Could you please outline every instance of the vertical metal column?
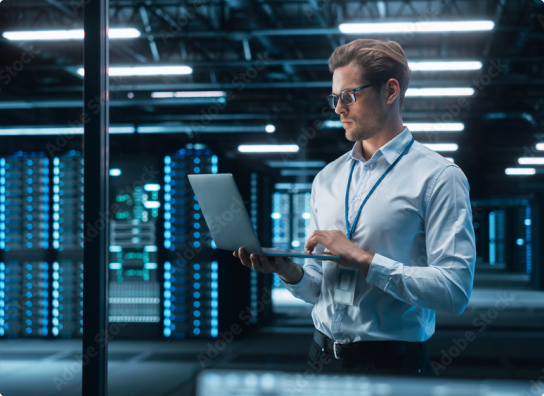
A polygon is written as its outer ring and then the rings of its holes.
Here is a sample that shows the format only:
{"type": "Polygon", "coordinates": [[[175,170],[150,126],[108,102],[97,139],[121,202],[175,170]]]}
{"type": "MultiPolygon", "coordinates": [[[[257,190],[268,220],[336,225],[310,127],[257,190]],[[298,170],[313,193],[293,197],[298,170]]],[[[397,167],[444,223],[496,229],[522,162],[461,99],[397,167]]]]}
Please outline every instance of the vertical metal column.
{"type": "Polygon", "coordinates": [[[530,201],[532,210],[532,222],[531,226],[532,234],[531,242],[533,247],[532,270],[530,277],[530,283],[533,288],[544,291],[544,250],[541,245],[541,244],[536,241],[541,241],[544,236],[544,194],[540,193],[535,193],[530,201]]]}
{"type": "Polygon", "coordinates": [[[82,396],[107,396],[107,382],[108,345],[107,341],[108,277],[107,261],[109,212],[108,207],[109,142],[108,129],[109,120],[108,83],[108,16],[109,0],[93,0],[85,2],[84,13],[84,27],[85,31],[84,46],[84,155],[85,166],[84,185],[84,303],[82,396]]]}

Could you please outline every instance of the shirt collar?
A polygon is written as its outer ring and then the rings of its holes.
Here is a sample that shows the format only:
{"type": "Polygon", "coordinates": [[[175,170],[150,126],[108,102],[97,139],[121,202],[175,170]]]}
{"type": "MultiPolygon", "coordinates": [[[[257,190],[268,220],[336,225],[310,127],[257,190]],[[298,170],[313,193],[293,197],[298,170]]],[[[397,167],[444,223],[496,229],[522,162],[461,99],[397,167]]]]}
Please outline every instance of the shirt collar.
{"type": "MultiPolygon", "coordinates": [[[[376,159],[382,156],[386,159],[389,164],[392,164],[404,150],[412,138],[412,136],[408,128],[405,126],[402,132],[379,149],[376,152],[372,158],[376,159]]],[[[354,145],[345,162],[347,162],[354,159],[366,163],[367,162],[362,155],[361,139],[354,144],[354,145]]]]}

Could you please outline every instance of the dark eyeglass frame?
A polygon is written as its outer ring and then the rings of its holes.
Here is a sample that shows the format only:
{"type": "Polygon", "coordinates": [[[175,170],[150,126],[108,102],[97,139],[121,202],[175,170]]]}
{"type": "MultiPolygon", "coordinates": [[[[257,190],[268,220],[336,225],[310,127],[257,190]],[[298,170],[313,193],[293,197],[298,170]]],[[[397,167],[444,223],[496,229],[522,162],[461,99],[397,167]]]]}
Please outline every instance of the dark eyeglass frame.
{"type": "Polygon", "coordinates": [[[332,94],[331,94],[326,97],[327,101],[333,110],[335,110],[338,104],[338,98],[341,98],[340,99],[344,105],[348,106],[354,104],[356,101],[356,97],[355,92],[373,86],[384,83],[383,81],[379,82],[375,82],[358,88],[352,89],[348,89],[341,91],[338,95],[332,94]],[[352,91],[353,101],[354,102],[347,104],[344,99],[344,95],[347,91],[352,91]]]}

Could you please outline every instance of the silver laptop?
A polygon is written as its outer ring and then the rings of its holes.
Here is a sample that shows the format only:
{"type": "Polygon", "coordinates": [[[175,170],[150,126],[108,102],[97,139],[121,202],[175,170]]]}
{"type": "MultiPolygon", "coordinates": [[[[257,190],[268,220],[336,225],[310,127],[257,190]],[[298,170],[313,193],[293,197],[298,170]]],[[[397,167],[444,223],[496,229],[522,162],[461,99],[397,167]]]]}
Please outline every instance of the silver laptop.
{"type": "Polygon", "coordinates": [[[242,199],[232,174],[191,174],[188,178],[216,246],[220,249],[236,251],[242,246],[250,254],[269,256],[304,257],[326,260],[336,259],[340,257],[316,253],[310,253],[304,250],[261,247],[242,199]]]}

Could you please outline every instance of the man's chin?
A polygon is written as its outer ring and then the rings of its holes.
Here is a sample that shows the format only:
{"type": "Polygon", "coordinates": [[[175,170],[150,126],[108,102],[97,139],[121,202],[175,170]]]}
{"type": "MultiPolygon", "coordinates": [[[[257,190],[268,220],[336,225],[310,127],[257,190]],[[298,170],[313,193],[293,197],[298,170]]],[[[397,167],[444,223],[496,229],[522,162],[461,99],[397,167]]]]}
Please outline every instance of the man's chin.
{"type": "Polygon", "coordinates": [[[355,142],[358,140],[360,140],[357,135],[354,131],[346,129],[345,132],[345,136],[348,141],[355,142]]]}

